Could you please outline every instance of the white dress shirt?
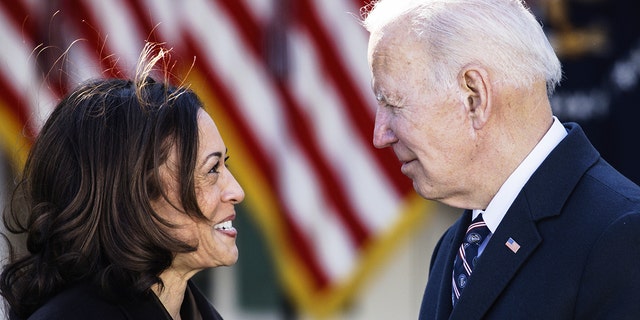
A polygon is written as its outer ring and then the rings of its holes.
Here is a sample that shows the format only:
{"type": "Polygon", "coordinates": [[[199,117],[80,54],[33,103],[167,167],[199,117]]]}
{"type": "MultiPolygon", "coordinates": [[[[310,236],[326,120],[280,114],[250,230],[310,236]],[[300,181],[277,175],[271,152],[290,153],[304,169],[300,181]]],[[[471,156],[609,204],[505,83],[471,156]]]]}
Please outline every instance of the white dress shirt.
{"type": "Polygon", "coordinates": [[[481,213],[486,224],[491,233],[484,241],[479,248],[478,255],[480,255],[491,237],[504,217],[507,211],[515,199],[529,179],[550,153],[560,142],[567,135],[567,131],[558,119],[554,116],[552,125],[540,141],[521,163],[506,180],[492,199],[485,210],[473,210],[472,220],[474,219],[481,213]]]}

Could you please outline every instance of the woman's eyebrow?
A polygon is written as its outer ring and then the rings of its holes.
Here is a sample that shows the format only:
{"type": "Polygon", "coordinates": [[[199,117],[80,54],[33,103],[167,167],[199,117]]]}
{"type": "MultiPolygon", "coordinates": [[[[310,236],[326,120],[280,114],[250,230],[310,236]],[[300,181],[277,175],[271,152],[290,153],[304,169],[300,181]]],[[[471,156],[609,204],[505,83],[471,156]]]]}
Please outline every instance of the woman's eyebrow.
{"type": "Polygon", "coordinates": [[[222,153],[220,152],[214,152],[206,156],[203,160],[201,164],[201,166],[203,166],[207,163],[210,158],[217,157],[219,158],[222,157],[222,153]]]}
{"type": "MultiPolygon", "coordinates": [[[[210,158],[214,157],[218,157],[218,158],[222,157],[223,152],[215,152],[211,153],[204,158],[201,164],[201,166],[204,166],[210,158]]],[[[228,151],[228,148],[226,149],[225,150],[225,155],[228,151]]]]}

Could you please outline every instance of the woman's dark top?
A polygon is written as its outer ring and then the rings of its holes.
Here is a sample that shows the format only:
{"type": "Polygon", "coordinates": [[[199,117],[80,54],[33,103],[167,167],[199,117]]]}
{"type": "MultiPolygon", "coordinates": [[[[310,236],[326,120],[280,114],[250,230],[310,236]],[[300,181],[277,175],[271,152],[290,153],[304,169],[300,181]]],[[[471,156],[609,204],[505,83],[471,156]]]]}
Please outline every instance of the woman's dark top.
{"type": "MultiPolygon", "coordinates": [[[[79,284],[68,289],[55,296],[36,311],[28,320],[45,320],[62,319],[66,320],[85,319],[99,320],[126,319],[172,319],[155,294],[151,292],[142,296],[115,302],[105,298],[97,287],[89,284],[79,284]]],[[[193,283],[189,280],[181,310],[181,316],[183,320],[223,320],[220,315],[206,298],[193,283]]],[[[14,320],[19,318],[12,317],[9,319],[14,320]]]]}

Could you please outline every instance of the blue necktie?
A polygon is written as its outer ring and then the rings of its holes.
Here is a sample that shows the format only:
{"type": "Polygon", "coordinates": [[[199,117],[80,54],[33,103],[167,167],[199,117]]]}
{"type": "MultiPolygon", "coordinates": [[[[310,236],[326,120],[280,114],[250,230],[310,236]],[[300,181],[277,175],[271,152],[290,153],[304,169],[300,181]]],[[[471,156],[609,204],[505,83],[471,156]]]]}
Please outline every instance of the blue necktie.
{"type": "Polygon", "coordinates": [[[454,266],[452,278],[452,302],[454,306],[457,302],[478,260],[478,251],[479,247],[485,239],[490,233],[482,217],[482,213],[472,221],[472,222],[468,228],[464,239],[459,249],[454,262],[454,266]]]}

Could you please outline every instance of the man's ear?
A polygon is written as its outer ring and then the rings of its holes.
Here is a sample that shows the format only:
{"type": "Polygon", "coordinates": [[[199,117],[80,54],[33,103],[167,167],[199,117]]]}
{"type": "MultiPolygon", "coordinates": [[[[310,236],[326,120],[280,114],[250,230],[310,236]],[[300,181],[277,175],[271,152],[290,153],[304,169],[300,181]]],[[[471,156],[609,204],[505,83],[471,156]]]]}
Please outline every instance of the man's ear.
{"type": "Polygon", "coordinates": [[[461,87],[463,96],[463,102],[470,118],[473,126],[476,130],[481,129],[487,122],[491,113],[491,107],[492,105],[490,100],[491,94],[491,86],[488,73],[485,69],[475,66],[470,66],[463,69],[459,75],[459,83],[461,87]]]}

